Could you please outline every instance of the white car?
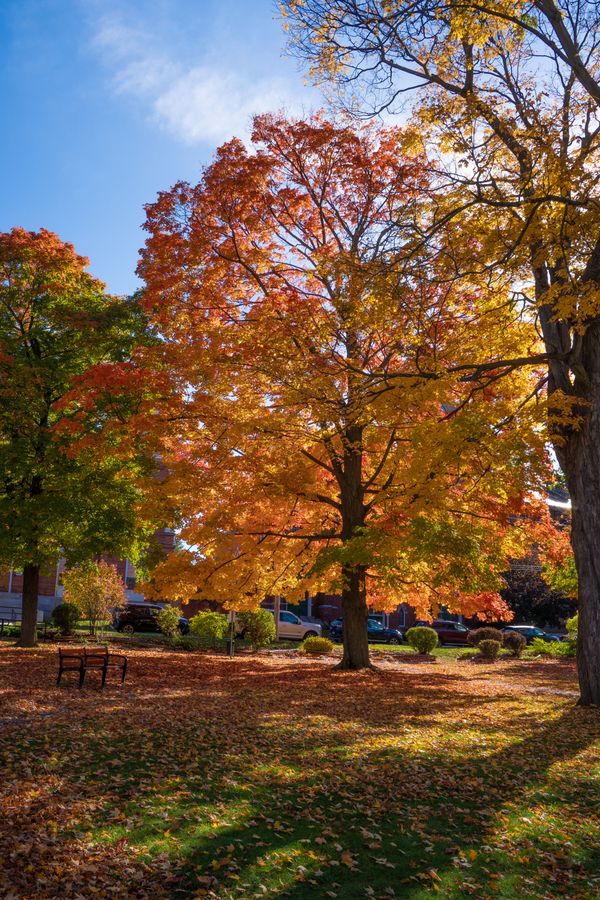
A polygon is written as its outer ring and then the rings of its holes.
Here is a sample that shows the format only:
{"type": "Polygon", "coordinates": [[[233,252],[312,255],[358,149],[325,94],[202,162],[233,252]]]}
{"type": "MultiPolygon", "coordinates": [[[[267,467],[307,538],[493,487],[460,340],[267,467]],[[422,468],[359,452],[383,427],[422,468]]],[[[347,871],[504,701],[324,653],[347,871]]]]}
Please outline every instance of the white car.
{"type": "Polygon", "coordinates": [[[312,623],[305,622],[296,615],[288,611],[280,611],[279,618],[279,639],[303,640],[307,637],[322,636],[322,626],[316,623],[312,623]]]}

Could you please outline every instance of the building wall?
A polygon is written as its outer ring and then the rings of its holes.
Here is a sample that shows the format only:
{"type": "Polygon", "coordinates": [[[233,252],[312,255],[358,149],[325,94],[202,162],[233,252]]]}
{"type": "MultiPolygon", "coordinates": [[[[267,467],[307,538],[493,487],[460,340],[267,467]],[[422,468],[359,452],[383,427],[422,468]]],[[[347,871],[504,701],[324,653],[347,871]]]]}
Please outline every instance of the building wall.
{"type": "MultiPolygon", "coordinates": [[[[62,588],[60,576],[64,568],[64,560],[60,560],[56,567],[40,575],[39,589],[40,609],[47,611],[52,610],[62,599],[62,588]]],[[[0,607],[11,608],[20,607],[22,598],[23,576],[20,570],[13,570],[12,575],[8,569],[0,570],[0,607]]],[[[135,568],[131,562],[113,556],[103,555],[102,559],[110,564],[115,565],[116,569],[126,586],[129,599],[137,601],[143,600],[143,595],[135,590],[136,584],[136,577],[135,568]]],[[[175,532],[171,529],[161,529],[156,534],[156,539],[167,553],[173,550],[175,546],[175,532]]]]}

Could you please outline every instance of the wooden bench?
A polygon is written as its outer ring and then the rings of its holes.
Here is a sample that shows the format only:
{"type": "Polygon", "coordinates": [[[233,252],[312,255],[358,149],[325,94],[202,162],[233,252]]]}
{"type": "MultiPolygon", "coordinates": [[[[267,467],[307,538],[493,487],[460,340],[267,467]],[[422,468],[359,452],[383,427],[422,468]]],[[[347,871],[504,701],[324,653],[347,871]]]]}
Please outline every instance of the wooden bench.
{"type": "Polygon", "coordinates": [[[72,671],[77,672],[79,676],[79,687],[83,687],[86,671],[94,670],[102,672],[101,686],[104,687],[109,669],[121,669],[121,684],[125,681],[128,662],[126,655],[109,652],[108,647],[98,648],[91,648],[87,647],[73,648],[58,648],[59,658],[59,667],[56,685],[60,685],[63,672],[72,671]]]}

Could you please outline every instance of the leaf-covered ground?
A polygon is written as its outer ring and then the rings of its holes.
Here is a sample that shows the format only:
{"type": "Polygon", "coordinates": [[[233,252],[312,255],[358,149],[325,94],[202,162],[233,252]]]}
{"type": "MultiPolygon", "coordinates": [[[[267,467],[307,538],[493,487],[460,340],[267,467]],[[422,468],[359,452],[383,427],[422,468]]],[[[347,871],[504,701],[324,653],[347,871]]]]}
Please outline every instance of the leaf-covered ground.
{"type": "Polygon", "coordinates": [[[224,657],[146,650],[129,652],[131,663],[127,684],[99,690],[93,674],[81,692],[71,682],[55,689],[56,649],[23,650],[0,648],[0,728],[1,778],[0,894],[3,898],[176,897],[406,898],[443,897],[600,897],[600,711],[575,707],[576,687],[572,663],[520,661],[483,665],[452,660],[418,664],[403,655],[381,663],[380,673],[334,673],[328,663],[284,657],[224,657]]]}

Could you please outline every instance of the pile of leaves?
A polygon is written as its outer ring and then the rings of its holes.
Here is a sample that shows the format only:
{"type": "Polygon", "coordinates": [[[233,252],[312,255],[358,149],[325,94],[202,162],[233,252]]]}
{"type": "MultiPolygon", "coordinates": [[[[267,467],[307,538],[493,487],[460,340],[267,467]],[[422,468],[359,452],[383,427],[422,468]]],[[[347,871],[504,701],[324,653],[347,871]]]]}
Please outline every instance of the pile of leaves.
{"type": "Polygon", "coordinates": [[[0,648],[0,765],[1,856],[0,893],[3,897],[294,897],[485,897],[592,897],[598,893],[600,715],[597,710],[577,708],[574,664],[569,661],[515,661],[470,669],[453,660],[407,666],[381,661],[379,672],[334,672],[329,664],[285,658],[239,658],[132,650],[126,685],[111,684],[101,692],[92,674],[80,692],[74,683],[55,688],[56,651],[44,648],[28,651],[0,648]]]}

